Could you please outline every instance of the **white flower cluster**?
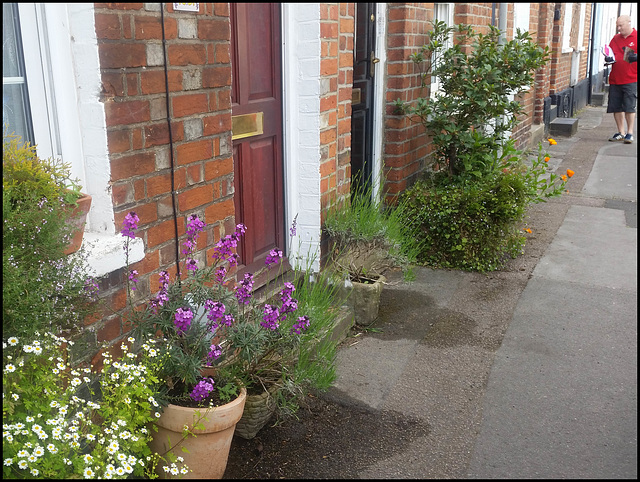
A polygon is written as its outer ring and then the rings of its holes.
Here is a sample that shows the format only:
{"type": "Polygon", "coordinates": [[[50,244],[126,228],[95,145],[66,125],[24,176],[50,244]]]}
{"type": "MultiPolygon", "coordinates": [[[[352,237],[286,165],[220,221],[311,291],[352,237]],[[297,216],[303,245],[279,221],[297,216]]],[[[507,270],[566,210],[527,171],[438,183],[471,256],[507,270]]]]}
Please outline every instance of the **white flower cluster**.
{"type": "MultiPolygon", "coordinates": [[[[3,357],[10,362],[5,364],[2,381],[9,388],[10,398],[15,406],[10,414],[3,410],[3,448],[5,472],[24,477],[51,476],[44,472],[54,459],[64,466],[69,466],[68,475],[75,474],[90,478],[125,478],[133,474],[136,466],[145,467],[145,461],[130,452],[133,447],[145,446],[150,433],[144,426],[130,425],[126,419],[129,414],[132,395],[145,393],[144,399],[155,407],[159,406],[151,394],[150,389],[144,390],[148,374],[146,365],[134,363],[132,354],[128,354],[122,361],[112,361],[109,355],[105,356],[103,375],[99,377],[103,393],[114,393],[114,388],[126,389],[136,387],[129,397],[104,399],[102,404],[128,404],[125,410],[110,410],[100,413],[101,404],[80,397],[78,390],[84,383],[88,387],[91,381],[91,368],[72,369],[63,358],[48,357],[51,368],[48,377],[55,376],[56,386],[40,387],[41,393],[28,392],[20,387],[21,374],[18,367],[23,367],[25,359],[15,362],[11,356],[3,357]],[[104,414],[123,414],[124,418],[107,419],[102,425],[96,425],[95,421],[104,414]],[[43,413],[33,414],[29,408],[37,405],[43,413]]],[[[59,347],[64,343],[70,347],[72,343],[48,333],[52,343],[47,340],[43,343],[37,341],[18,347],[19,340],[15,337],[10,338],[2,346],[14,346],[32,358],[43,354],[53,347],[59,347]]],[[[28,366],[38,365],[29,358],[28,366]]],[[[147,352],[153,349],[148,345],[147,352]]],[[[138,401],[137,410],[141,407],[138,401]]]]}

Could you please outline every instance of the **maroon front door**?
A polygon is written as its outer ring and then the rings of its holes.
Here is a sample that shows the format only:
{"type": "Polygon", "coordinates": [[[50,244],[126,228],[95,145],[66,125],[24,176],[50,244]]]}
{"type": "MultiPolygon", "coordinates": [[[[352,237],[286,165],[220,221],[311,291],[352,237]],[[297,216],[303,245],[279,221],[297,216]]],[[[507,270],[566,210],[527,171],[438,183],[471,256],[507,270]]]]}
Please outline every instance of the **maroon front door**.
{"type": "Polygon", "coordinates": [[[281,61],[280,5],[273,3],[231,3],[232,99],[233,137],[233,151],[235,174],[235,196],[236,222],[246,224],[247,231],[239,247],[241,263],[239,272],[254,272],[264,265],[264,261],[270,250],[277,247],[285,253],[284,201],[282,139],[281,61]]]}

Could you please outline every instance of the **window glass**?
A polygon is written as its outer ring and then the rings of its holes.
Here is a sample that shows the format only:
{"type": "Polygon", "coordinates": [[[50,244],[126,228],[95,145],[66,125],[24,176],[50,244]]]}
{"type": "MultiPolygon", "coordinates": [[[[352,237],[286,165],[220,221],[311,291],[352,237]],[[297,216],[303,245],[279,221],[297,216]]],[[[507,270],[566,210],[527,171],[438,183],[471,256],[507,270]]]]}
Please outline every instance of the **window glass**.
{"type": "Polygon", "coordinates": [[[7,128],[9,133],[15,133],[21,136],[23,140],[34,144],[34,137],[28,107],[29,103],[20,32],[19,27],[17,4],[3,3],[3,126],[7,128]]]}
{"type": "MultiPolygon", "coordinates": [[[[453,4],[449,3],[436,3],[434,6],[434,19],[445,22],[448,26],[452,26],[453,22],[453,4]]],[[[433,99],[436,94],[441,88],[441,84],[439,80],[436,76],[431,76],[431,86],[430,95],[433,99]]],[[[448,40],[446,46],[449,47],[453,44],[453,40],[452,36],[448,40]]],[[[435,65],[437,62],[437,57],[434,52],[432,61],[435,65]]]]}

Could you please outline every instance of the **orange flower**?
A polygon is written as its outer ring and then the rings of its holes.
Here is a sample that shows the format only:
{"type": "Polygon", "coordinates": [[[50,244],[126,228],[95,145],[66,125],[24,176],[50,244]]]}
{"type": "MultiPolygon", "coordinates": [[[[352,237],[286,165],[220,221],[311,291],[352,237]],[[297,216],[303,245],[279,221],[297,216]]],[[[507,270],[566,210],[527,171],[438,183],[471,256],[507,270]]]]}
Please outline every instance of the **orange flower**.
{"type": "Polygon", "coordinates": [[[561,178],[563,181],[567,181],[567,177],[566,175],[562,175],[561,178]]]}
{"type": "Polygon", "coordinates": [[[548,141],[550,145],[556,145],[557,143],[554,139],[550,138],[549,137],[548,141]]]}
{"type": "Polygon", "coordinates": [[[574,171],[570,169],[567,169],[567,174],[569,178],[573,176],[574,175],[574,171]]]}
{"type": "Polygon", "coordinates": [[[532,233],[532,230],[528,228],[525,228],[524,231],[528,233],[532,233]]]}
{"type": "Polygon", "coordinates": [[[547,156],[544,158],[544,162],[549,162],[550,158],[551,157],[547,156]]]}

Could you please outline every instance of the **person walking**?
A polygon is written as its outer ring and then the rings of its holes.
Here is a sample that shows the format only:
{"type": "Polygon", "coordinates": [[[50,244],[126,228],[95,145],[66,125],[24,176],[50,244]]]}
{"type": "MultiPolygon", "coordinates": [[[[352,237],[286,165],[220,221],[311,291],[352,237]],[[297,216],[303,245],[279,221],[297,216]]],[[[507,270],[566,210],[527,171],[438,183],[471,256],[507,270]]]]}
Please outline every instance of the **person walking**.
{"type": "Polygon", "coordinates": [[[624,143],[629,144],[633,143],[633,134],[637,97],[637,30],[631,26],[631,17],[627,15],[621,15],[616,22],[617,34],[613,37],[609,45],[613,52],[613,56],[605,56],[605,62],[613,64],[609,78],[609,96],[607,113],[613,113],[618,130],[608,141],[616,141],[624,140],[624,143]],[[627,128],[625,129],[625,119],[627,128]]]}

